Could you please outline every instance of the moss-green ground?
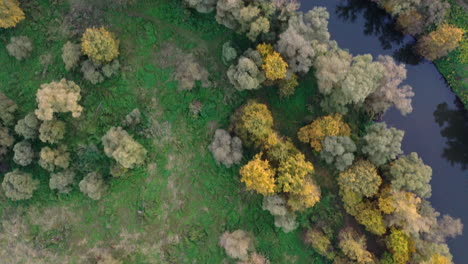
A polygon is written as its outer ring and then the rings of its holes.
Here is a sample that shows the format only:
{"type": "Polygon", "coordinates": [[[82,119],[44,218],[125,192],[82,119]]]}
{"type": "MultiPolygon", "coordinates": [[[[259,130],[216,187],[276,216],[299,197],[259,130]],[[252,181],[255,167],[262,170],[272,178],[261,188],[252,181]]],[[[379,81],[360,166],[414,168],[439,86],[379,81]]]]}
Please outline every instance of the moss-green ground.
{"type": "MultiPolygon", "coordinates": [[[[106,178],[110,186],[106,196],[100,201],[93,201],[80,193],[76,184],[69,195],[57,195],[48,189],[48,174],[36,165],[27,168],[42,184],[31,200],[23,202],[11,202],[1,195],[0,216],[2,221],[11,221],[12,215],[19,214],[25,223],[14,243],[5,243],[6,232],[0,236],[0,244],[3,254],[10,248],[22,248],[17,243],[37,251],[45,250],[59,259],[68,255],[69,263],[77,263],[80,258],[93,255],[94,250],[108,251],[126,263],[234,263],[217,244],[219,236],[226,230],[244,229],[255,235],[257,251],[270,259],[271,263],[326,263],[314,251],[303,244],[301,231],[286,234],[274,227],[272,215],[261,209],[261,196],[247,192],[239,180],[237,167],[227,169],[216,164],[207,148],[215,127],[227,128],[232,111],[249,98],[256,97],[270,104],[278,128],[284,135],[293,136],[310,114],[306,105],[314,102],[315,84],[313,77],[307,77],[293,97],[285,100],[279,99],[274,88],[270,88],[254,93],[234,93],[224,76],[226,68],[221,62],[221,45],[228,40],[243,43],[241,38],[217,24],[212,15],[201,15],[186,11],[178,1],[170,0],[143,1],[126,11],[107,11],[103,14],[107,26],[121,41],[120,61],[123,67],[120,75],[95,86],[83,80],[79,71],[66,72],[61,57],[61,47],[70,38],[54,33],[68,7],[66,4],[53,4],[48,1],[38,1],[33,6],[25,9],[27,18],[14,29],[0,30],[0,90],[16,101],[20,108],[18,118],[35,109],[35,94],[41,84],[64,78],[75,81],[82,89],[84,112],[78,120],[65,115],[61,116],[68,124],[65,142],[73,150],[80,144],[94,144],[101,150],[100,138],[112,126],[117,126],[132,109],[138,108],[145,114],[142,126],[129,131],[149,152],[148,165],[136,169],[117,179],[106,178]],[[185,92],[177,91],[177,83],[171,79],[173,68],[162,68],[159,51],[167,43],[194,54],[208,70],[217,87],[199,88],[185,92]],[[12,36],[26,35],[34,42],[34,50],[30,59],[18,61],[8,55],[4,47],[12,36]],[[48,208],[63,208],[72,215],[71,219],[46,230],[36,222],[52,220],[53,214],[48,208]],[[200,116],[194,117],[189,111],[189,103],[196,99],[204,104],[200,116]],[[50,53],[54,60],[44,74],[38,56],[50,53]],[[137,133],[148,126],[156,127],[156,137],[144,138],[137,133]],[[39,215],[30,213],[35,208],[39,210],[39,215]]],[[[85,170],[83,164],[107,174],[110,162],[102,153],[81,155],[72,154],[78,168],[85,170]]],[[[318,208],[329,209],[332,202],[328,196],[318,208]]],[[[80,171],[78,181],[85,173],[80,171]]],[[[18,257],[25,253],[19,250],[18,257]]]]}

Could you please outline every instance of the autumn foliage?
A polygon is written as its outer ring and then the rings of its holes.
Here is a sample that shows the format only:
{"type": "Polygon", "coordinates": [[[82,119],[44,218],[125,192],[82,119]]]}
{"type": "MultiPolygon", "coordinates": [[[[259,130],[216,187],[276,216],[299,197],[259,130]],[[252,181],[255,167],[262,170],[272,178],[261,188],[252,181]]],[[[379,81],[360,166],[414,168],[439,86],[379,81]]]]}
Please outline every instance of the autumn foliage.
{"type": "Polygon", "coordinates": [[[434,60],[447,55],[451,51],[457,48],[463,37],[464,33],[462,29],[446,24],[440,26],[437,30],[433,31],[426,36],[424,36],[418,41],[417,45],[417,49],[421,55],[425,57],[430,60],[434,60]]]}
{"type": "Polygon", "coordinates": [[[86,29],[86,30],[82,37],[82,49],[83,53],[91,58],[94,62],[101,63],[111,62],[114,59],[119,55],[119,42],[115,39],[113,35],[103,27],[99,28],[93,28],[95,27],[86,29]]]}
{"type": "Polygon", "coordinates": [[[269,195],[275,193],[275,170],[271,166],[268,160],[261,160],[261,153],[255,156],[251,161],[241,168],[240,173],[241,177],[241,182],[244,182],[248,190],[254,190],[259,193],[263,195],[269,195]]]}
{"type": "Polygon", "coordinates": [[[334,114],[332,115],[324,116],[319,118],[315,120],[310,124],[306,126],[301,128],[298,133],[298,137],[300,141],[305,143],[309,143],[314,150],[318,151],[322,151],[322,141],[328,136],[350,136],[351,130],[349,126],[343,120],[342,115],[338,114],[334,114]]]}
{"type": "Polygon", "coordinates": [[[8,28],[15,27],[17,23],[25,19],[25,15],[24,13],[19,6],[19,2],[16,0],[4,0],[0,1],[0,28],[8,28]]]}
{"type": "Polygon", "coordinates": [[[53,82],[46,84],[42,84],[40,89],[37,92],[38,109],[34,111],[38,119],[45,121],[52,120],[54,112],[71,112],[72,116],[76,118],[80,116],[83,109],[77,102],[81,99],[80,88],[75,82],[63,79],[59,82],[53,82]]]}

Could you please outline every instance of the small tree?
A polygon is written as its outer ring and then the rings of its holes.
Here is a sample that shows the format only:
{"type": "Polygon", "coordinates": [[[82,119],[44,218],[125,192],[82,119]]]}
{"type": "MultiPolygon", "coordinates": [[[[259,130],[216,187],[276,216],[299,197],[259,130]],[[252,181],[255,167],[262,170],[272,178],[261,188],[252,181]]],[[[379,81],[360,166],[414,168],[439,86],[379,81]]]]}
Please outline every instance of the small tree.
{"type": "Polygon", "coordinates": [[[28,37],[24,36],[20,36],[18,37],[12,37],[9,44],[6,47],[9,54],[14,57],[18,60],[22,60],[25,59],[29,57],[33,49],[33,47],[32,43],[28,37]]]}
{"type": "Polygon", "coordinates": [[[233,47],[231,42],[227,42],[223,44],[222,49],[222,58],[223,62],[227,65],[232,61],[237,58],[238,54],[237,55],[237,50],[233,47]]]}
{"type": "Polygon", "coordinates": [[[451,51],[457,48],[463,37],[464,33],[462,29],[445,24],[438,28],[438,29],[419,39],[417,45],[417,49],[420,54],[426,58],[430,60],[434,60],[442,57],[447,55],[451,51]]]}
{"type": "Polygon", "coordinates": [[[81,45],[83,53],[95,62],[99,63],[103,63],[110,62],[114,59],[119,55],[119,43],[109,31],[107,31],[104,27],[98,28],[92,27],[94,28],[87,28],[82,37],[82,41],[81,45]]]}
{"type": "Polygon", "coordinates": [[[285,78],[279,81],[278,90],[278,92],[281,98],[289,97],[289,96],[293,95],[297,87],[299,86],[298,77],[297,75],[293,73],[288,71],[285,78]]]}
{"type": "Polygon", "coordinates": [[[65,130],[65,123],[59,120],[54,119],[52,120],[48,120],[43,122],[40,127],[39,130],[39,138],[42,142],[46,143],[48,142],[53,144],[58,142],[59,141],[64,138],[65,130]]]}
{"type": "Polygon", "coordinates": [[[231,65],[227,72],[228,79],[235,88],[240,91],[245,90],[250,90],[259,89],[261,85],[265,80],[266,78],[264,74],[260,69],[262,63],[262,59],[260,53],[256,51],[251,50],[247,50],[239,59],[237,65],[231,65]]]}
{"type": "Polygon", "coordinates": [[[313,165],[309,162],[305,160],[305,156],[299,153],[284,160],[280,162],[277,172],[278,176],[277,180],[278,182],[278,186],[283,192],[300,193],[303,191],[303,186],[307,175],[311,175],[314,170],[313,165]]]}
{"type": "Polygon", "coordinates": [[[14,119],[14,114],[18,107],[17,107],[16,103],[7,97],[4,93],[0,92],[0,124],[3,122],[4,125],[9,125],[13,123],[14,119]]]}
{"type": "Polygon", "coordinates": [[[318,151],[322,151],[322,141],[328,136],[350,136],[351,130],[349,126],[343,121],[343,117],[339,114],[334,114],[332,115],[324,116],[319,118],[315,120],[310,124],[306,126],[301,128],[298,133],[298,137],[300,141],[305,143],[309,143],[314,150],[318,151]]]}
{"type": "Polygon", "coordinates": [[[39,185],[39,181],[32,178],[32,175],[28,173],[22,172],[17,169],[13,171],[5,174],[2,184],[2,187],[6,196],[12,200],[16,201],[19,200],[26,200],[32,198],[33,192],[37,189],[39,185]]]}
{"type": "Polygon", "coordinates": [[[264,58],[264,63],[262,64],[262,68],[265,73],[266,78],[269,80],[276,80],[283,79],[286,77],[287,67],[287,63],[283,60],[278,52],[273,51],[269,54],[267,54],[264,58]]]}
{"type": "Polygon", "coordinates": [[[238,164],[242,158],[242,143],[239,137],[231,137],[227,131],[221,129],[217,129],[212,143],[208,146],[218,164],[221,163],[229,168],[234,164],[238,164]]]}
{"type": "Polygon", "coordinates": [[[404,232],[392,227],[390,235],[387,237],[386,242],[387,246],[392,254],[394,259],[397,264],[404,264],[408,262],[410,258],[412,249],[410,237],[404,232]]]}
{"type": "Polygon", "coordinates": [[[75,68],[78,64],[80,59],[81,54],[82,55],[81,51],[81,47],[79,44],[75,44],[69,41],[67,41],[64,45],[62,49],[62,59],[65,65],[65,69],[68,71],[75,68]]]}
{"type": "Polygon", "coordinates": [[[33,139],[37,138],[38,135],[38,131],[40,123],[36,116],[33,112],[31,112],[26,115],[23,119],[19,120],[15,127],[15,131],[18,135],[22,136],[26,139],[33,139]]]}
{"type": "Polygon", "coordinates": [[[117,162],[119,164],[125,168],[132,169],[135,165],[139,165],[143,164],[147,153],[146,149],[142,145],[137,142],[124,130],[120,127],[113,127],[102,137],[102,141],[104,148],[105,154],[109,157],[114,158],[117,162]]]}
{"type": "Polygon", "coordinates": [[[339,234],[339,246],[345,255],[352,260],[356,261],[361,264],[370,263],[373,261],[373,256],[366,248],[366,241],[365,237],[360,235],[353,229],[349,227],[348,228],[342,229],[339,234]]]}
{"type": "Polygon", "coordinates": [[[42,84],[41,87],[37,92],[37,96],[38,108],[35,112],[36,116],[41,120],[45,121],[53,119],[54,112],[72,112],[72,116],[76,118],[80,116],[83,109],[78,103],[81,98],[80,91],[80,87],[72,81],[68,81],[63,79],[59,82],[52,82],[48,84],[42,84]]]}
{"type": "Polygon", "coordinates": [[[39,160],[39,165],[43,168],[51,172],[52,172],[58,167],[65,169],[69,168],[70,159],[70,155],[68,151],[67,150],[66,146],[62,145],[55,149],[51,149],[50,147],[46,147],[42,148],[39,154],[40,159],[39,160]]]}
{"type": "Polygon", "coordinates": [[[174,74],[174,79],[178,81],[180,90],[191,90],[194,88],[197,81],[201,82],[202,87],[206,88],[212,85],[208,78],[209,76],[207,70],[200,65],[191,54],[184,57],[182,62],[178,64],[176,70],[174,74]]]}
{"type": "Polygon", "coordinates": [[[0,28],[8,28],[15,27],[17,23],[18,23],[26,18],[25,17],[24,13],[19,6],[19,2],[16,0],[4,0],[0,2],[0,28]]]}
{"type": "Polygon", "coordinates": [[[107,187],[104,181],[104,180],[100,174],[96,172],[93,172],[88,174],[80,181],[79,186],[81,192],[89,197],[94,200],[99,200],[103,196],[107,189],[107,187]]]}
{"type": "Polygon", "coordinates": [[[265,104],[261,104],[254,101],[250,101],[239,109],[238,109],[234,117],[234,130],[236,134],[240,137],[245,145],[250,146],[253,144],[256,146],[264,145],[267,141],[269,136],[273,133],[273,118],[271,113],[265,104]]]}
{"type": "Polygon", "coordinates": [[[15,145],[13,149],[14,153],[13,161],[17,164],[22,166],[26,166],[30,164],[31,164],[32,161],[34,156],[34,152],[32,148],[30,143],[27,141],[23,141],[16,144],[15,145]]]}
{"type": "Polygon", "coordinates": [[[368,202],[364,202],[359,204],[356,208],[356,214],[354,215],[357,221],[361,224],[365,226],[366,230],[376,235],[381,236],[386,232],[386,228],[383,217],[381,212],[375,203],[368,202]]]}
{"type": "Polygon", "coordinates": [[[253,245],[252,240],[249,234],[242,230],[236,230],[231,233],[225,231],[220,238],[219,245],[225,249],[227,255],[232,258],[243,260],[247,260],[250,252],[253,251],[253,245]]]}
{"type": "Polygon", "coordinates": [[[71,185],[72,185],[74,180],[75,174],[72,170],[67,169],[60,172],[54,173],[52,173],[50,178],[49,185],[50,189],[53,190],[58,190],[59,193],[69,193],[72,189],[71,185]]]}
{"type": "Polygon", "coordinates": [[[330,240],[320,229],[314,228],[315,229],[310,229],[306,232],[305,237],[305,242],[310,245],[321,255],[331,260],[335,258],[334,257],[333,248],[330,240]]]}
{"type": "Polygon", "coordinates": [[[293,212],[299,211],[303,211],[314,206],[316,203],[320,201],[321,193],[320,187],[313,183],[311,179],[307,179],[302,183],[302,187],[299,192],[291,193],[289,196],[287,203],[293,212]]]}
{"type": "Polygon", "coordinates": [[[370,162],[366,160],[358,160],[350,167],[344,171],[340,173],[338,179],[338,183],[341,189],[348,189],[352,191],[367,197],[371,197],[377,193],[382,180],[377,171],[376,167],[370,162]]]}
{"type": "Polygon", "coordinates": [[[254,156],[254,158],[241,168],[240,172],[241,178],[241,182],[245,183],[248,190],[254,190],[259,193],[263,195],[269,195],[275,193],[275,171],[269,164],[268,160],[261,160],[262,153],[261,153],[254,156]]]}
{"type": "Polygon", "coordinates": [[[215,8],[216,6],[217,0],[184,0],[185,3],[188,7],[196,9],[198,12],[203,13],[208,13],[212,12],[215,8]]]}
{"type": "Polygon", "coordinates": [[[401,147],[401,143],[404,135],[404,131],[393,128],[388,129],[385,122],[381,123],[376,123],[369,127],[367,131],[367,135],[363,136],[364,141],[364,145],[362,149],[363,153],[368,155],[370,161],[374,163],[376,166],[380,166],[391,160],[395,159],[398,155],[402,153],[401,147]]]}
{"type": "Polygon", "coordinates": [[[343,171],[353,163],[355,157],[354,153],[357,149],[355,144],[350,137],[346,136],[327,136],[322,144],[323,148],[320,153],[320,157],[325,160],[329,164],[334,164],[335,168],[340,171],[343,171]]]}

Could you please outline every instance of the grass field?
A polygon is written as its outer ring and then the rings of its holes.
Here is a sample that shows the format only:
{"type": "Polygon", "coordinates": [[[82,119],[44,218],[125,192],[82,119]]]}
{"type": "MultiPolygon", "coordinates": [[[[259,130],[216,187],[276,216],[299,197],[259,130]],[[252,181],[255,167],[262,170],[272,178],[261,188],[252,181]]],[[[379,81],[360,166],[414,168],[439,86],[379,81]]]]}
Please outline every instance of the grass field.
{"type": "MultiPolygon", "coordinates": [[[[247,42],[216,23],[212,15],[201,15],[185,10],[178,1],[168,0],[143,1],[124,11],[107,11],[102,13],[103,24],[121,40],[121,74],[96,86],[91,85],[83,79],[79,71],[66,72],[61,57],[61,48],[67,40],[78,42],[79,37],[61,33],[61,22],[69,6],[61,1],[33,1],[24,7],[27,19],[13,29],[0,31],[0,44],[5,45],[12,36],[26,35],[34,42],[34,50],[29,60],[17,61],[8,55],[5,48],[0,48],[0,90],[20,105],[18,118],[36,108],[35,94],[41,84],[64,78],[75,81],[82,89],[84,112],[79,119],[60,116],[67,124],[66,144],[73,150],[83,150],[80,154],[73,154],[74,165],[79,173],[73,192],[67,195],[58,195],[48,189],[49,174],[36,164],[26,169],[42,182],[31,201],[11,202],[0,193],[0,215],[3,225],[0,235],[0,251],[6,260],[28,259],[29,263],[94,263],[108,253],[126,263],[234,263],[217,244],[220,236],[226,230],[242,229],[252,233],[256,239],[256,249],[273,263],[327,263],[324,259],[303,244],[301,230],[287,234],[274,227],[272,216],[261,208],[261,196],[247,192],[239,180],[238,167],[227,169],[216,164],[207,148],[216,127],[227,128],[230,116],[235,109],[249,98],[256,98],[269,104],[276,120],[277,129],[285,135],[294,137],[298,128],[312,117],[306,106],[314,103],[315,79],[309,75],[293,97],[285,100],[279,98],[272,87],[253,93],[235,93],[225,78],[226,67],[221,61],[221,48],[224,41],[247,42]],[[143,124],[129,131],[149,152],[147,165],[131,171],[121,178],[106,177],[110,187],[106,196],[100,201],[93,201],[78,191],[77,182],[90,170],[98,170],[107,175],[110,162],[103,152],[100,138],[112,126],[118,126],[126,114],[137,107],[143,112],[143,124]],[[207,69],[214,84],[210,89],[198,87],[191,91],[178,91],[177,82],[172,79],[173,67],[163,68],[164,49],[167,45],[195,55],[207,69]],[[194,116],[189,110],[189,104],[195,100],[204,104],[200,116],[194,116]],[[46,67],[40,64],[40,55],[52,55],[52,63],[46,67]],[[146,136],[139,131],[151,131],[153,136],[146,136]]],[[[333,203],[333,197],[324,188],[324,198],[320,205],[301,216],[302,224],[307,225],[307,217],[314,210],[328,211],[333,203]]],[[[331,179],[325,174],[320,180],[324,184],[331,179]]],[[[252,154],[247,152],[245,160],[252,154]]],[[[36,145],[38,151],[43,145],[36,145]]]]}

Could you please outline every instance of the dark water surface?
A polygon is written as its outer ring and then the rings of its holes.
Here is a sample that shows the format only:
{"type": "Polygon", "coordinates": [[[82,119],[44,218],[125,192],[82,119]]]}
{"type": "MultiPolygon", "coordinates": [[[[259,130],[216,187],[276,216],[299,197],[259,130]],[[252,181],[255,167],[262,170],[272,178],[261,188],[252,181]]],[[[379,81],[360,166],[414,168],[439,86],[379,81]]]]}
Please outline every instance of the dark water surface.
{"type": "Polygon", "coordinates": [[[431,202],[436,209],[443,214],[449,214],[454,217],[461,218],[465,226],[463,235],[449,241],[448,243],[454,256],[454,262],[458,264],[468,263],[468,132],[468,115],[433,64],[414,56],[410,53],[414,40],[410,37],[406,37],[394,30],[393,23],[390,17],[367,0],[301,0],[301,10],[306,11],[316,6],[323,6],[327,8],[330,14],[329,29],[332,39],[336,40],[341,48],[347,49],[354,55],[369,53],[374,56],[383,55],[391,55],[396,59],[407,64],[408,76],[405,84],[411,85],[416,95],[413,99],[413,112],[405,117],[393,109],[389,110],[383,118],[389,125],[405,131],[405,136],[403,142],[404,153],[417,152],[422,158],[433,170],[431,202]]]}

